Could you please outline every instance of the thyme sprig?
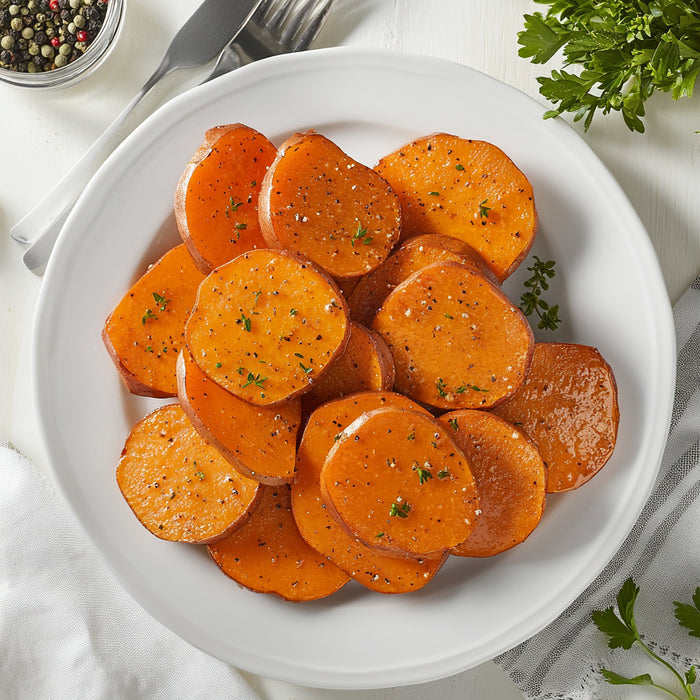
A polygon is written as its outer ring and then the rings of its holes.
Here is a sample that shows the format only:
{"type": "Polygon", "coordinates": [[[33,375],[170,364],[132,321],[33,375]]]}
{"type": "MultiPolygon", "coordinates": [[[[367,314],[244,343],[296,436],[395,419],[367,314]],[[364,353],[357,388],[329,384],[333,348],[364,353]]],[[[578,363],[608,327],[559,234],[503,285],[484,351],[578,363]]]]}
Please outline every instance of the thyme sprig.
{"type": "Polygon", "coordinates": [[[524,292],[521,297],[520,308],[525,315],[530,316],[534,311],[540,319],[537,327],[541,329],[556,330],[561,321],[558,315],[559,305],[549,305],[542,297],[542,291],[549,291],[549,280],[555,277],[555,264],[554,260],[544,261],[537,256],[533,256],[534,262],[527,270],[533,273],[530,279],[525,281],[524,285],[528,291],[524,292]]]}

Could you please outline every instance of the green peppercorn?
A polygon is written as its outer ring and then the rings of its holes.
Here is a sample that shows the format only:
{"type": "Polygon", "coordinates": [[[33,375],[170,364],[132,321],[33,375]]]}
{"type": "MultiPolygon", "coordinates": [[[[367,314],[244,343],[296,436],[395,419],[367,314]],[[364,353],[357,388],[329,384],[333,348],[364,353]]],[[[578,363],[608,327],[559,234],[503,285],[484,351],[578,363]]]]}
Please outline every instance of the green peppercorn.
{"type": "Polygon", "coordinates": [[[16,17],[11,20],[10,25],[10,26],[12,30],[17,32],[21,30],[23,26],[23,23],[20,17],[16,17]]]}
{"type": "Polygon", "coordinates": [[[78,28],[82,28],[85,26],[86,22],[85,18],[81,15],[76,15],[74,19],[74,25],[78,28]]]}

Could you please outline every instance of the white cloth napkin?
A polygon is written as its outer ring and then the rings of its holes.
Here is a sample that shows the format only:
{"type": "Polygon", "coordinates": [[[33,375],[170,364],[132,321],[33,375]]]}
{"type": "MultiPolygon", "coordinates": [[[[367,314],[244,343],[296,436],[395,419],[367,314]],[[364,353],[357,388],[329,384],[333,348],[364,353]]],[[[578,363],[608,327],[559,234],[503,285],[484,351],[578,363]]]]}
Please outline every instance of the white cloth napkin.
{"type": "Polygon", "coordinates": [[[700,583],[700,280],[699,276],[674,308],[678,351],[676,392],[670,432],[660,472],[653,491],[637,523],[619,551],[598,577],[564,613],[540,633],[496,659],[528,698],[534,700],[586,700],[636,697],[633,687],[607,685],[599,673],[601,666],[631,678],[647,671],[662,679],[664,675],[636,644],[629,651],[608,649],[607,639],[591,622],[591,611],[615,606],[615,597],[625,579],[632,575],[640,590],[635,607],[636,624],[650,647],[684,673],[686,668],[700,661],[700,640],[689,636],[674,618],[674,601],[691,603],[692,595],[700,583]]]}
{"type": "Polygon", "coordinates": [[[125,593],[78,528],[61,499],[34,467],[7,444],[0,444],[0,671],[0,698],[16,700],[123,700],[172,700],[179,697],[189,700],[253,700],[257,698],[238,671],[189,645],[152,618],[125,593]]]}

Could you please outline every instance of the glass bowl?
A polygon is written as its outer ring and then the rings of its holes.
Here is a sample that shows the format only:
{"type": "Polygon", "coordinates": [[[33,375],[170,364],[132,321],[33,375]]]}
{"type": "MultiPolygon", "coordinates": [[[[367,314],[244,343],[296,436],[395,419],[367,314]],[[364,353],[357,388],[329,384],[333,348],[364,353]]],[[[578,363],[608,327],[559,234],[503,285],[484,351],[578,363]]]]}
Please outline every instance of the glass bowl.
{"type": "Polygon", "coordinates": [[[18,86],[38,89],[63,87],[75,83],[91,74],[107,57],[117,40],[124,18],[126,0],[109,0],[107,9],[103,23],[96,37],[80,57],[63,67],[53,69],[36,73],[25,73],[0,67],[0,81],[18,86]]]}

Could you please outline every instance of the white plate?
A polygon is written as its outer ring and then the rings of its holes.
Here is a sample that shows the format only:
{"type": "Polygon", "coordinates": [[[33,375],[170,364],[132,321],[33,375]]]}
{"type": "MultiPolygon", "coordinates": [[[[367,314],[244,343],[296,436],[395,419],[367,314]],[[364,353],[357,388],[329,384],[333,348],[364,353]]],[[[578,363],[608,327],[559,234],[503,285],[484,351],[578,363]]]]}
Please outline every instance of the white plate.
{"type": "MultiPolygon", "coordinates": [[[[369,688],[422,682],[456,673],[486,660],[534,634],[566,607],[600,571],[630,530],[653,483],[662,452],[671,409],[674,380],[674,340],[670,308],[657,263],[645,231],[617,184],[577,134],[561,121],[542,121],[543,108],[526,96],[480,73],[446,61],[371,50],[333,49],[275,58],[255,64],[177,98],[144,123],[113,155],[89,185],[62,232],[43,285],[35,332],[34,363],[39,418],[55,478],[82,525],[122,584],[144,608],[192,644],[247,671],[305,685],[345,688],[369,688]],[[257,128],[278,144],[293,131],[314,128],[333,139],[352,156],[369,164],[413,137],[440,130],[494,142],[509,154],[533,183],[542,228],[534,252],[556,260],[558,273],[550,292],[566,321],[554,337],[597,346],[615,369],[620,395],[621,417],[618,448],[605,470],[579,491],[550,498],[543,522],[526,543],[489,561],[453,558],[425,590],[402,596],[382,596],[352,583],[327,600],[298,605],[244,590],[221,574],[202,548],[163,542],[149,534],[133,516],[117,489],[114,472],[123,442],[133,422],[159,402],[129,396],[99,339],[103,321],[117,300],[149,263],[178,240],[171,211],[175,183],[208,127],[239,121],[257,128]]],[[[518,301],[524,271],[505,287],[518,301]]]]}

